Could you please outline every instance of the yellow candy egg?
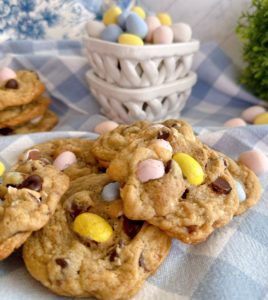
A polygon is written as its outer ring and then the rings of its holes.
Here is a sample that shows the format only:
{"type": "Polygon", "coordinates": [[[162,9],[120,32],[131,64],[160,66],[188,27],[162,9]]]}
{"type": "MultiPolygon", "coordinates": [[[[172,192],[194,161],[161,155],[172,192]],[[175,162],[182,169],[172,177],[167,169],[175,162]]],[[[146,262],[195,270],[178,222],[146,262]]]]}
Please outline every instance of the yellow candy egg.
{"type": "Polygon", "coordinates": [[[181,169],[184,176],[186,177],[190,184],[196,185],[200,185],[204,180],[204,173],[202,168],[198,162],[192,157],[189,155],[185,153],[176,153],[173,157],[173,159],[177,162],[181,169]]]}
{"type": "Polygon", "coordinates": [[[106,242],[111,237],[113,233],[113,229],[107,221],[101,217],[95,214],[86,212],[79,215],[75,218],[73,225],[73,230],[81,236],[87,238],[88,238],[97,242],[106,242]]]}
{"type": "Polygon", "coordinates": [[[117,6],[112,6],[111,8],[106,11],[103,17],[103,22],[106,26],[111,24],[115,24],[117,23],[117,19],[122,12],[121,8],[117,6]]]}
{"type": "Polygon", "coordinates": [[[255,125],[268,124],[268,112],[266,112],[259,114],[254,120],[254,122],[253,122],[255,125]]]}
{"type": "Polygon", "coordinates": [[[143,19],[145,19],[146,15],[146,14],[142,7],[138,6],[134,6],[132,9],[132,11],[136,13],[138,15],[143,19]]]}
{"type": "Polygon", "coordinates": [[[5,170],[5,166],[1,161],[0,164],[0,176],[2,176],[4,174],[5,170]]]}
{"type": "Polygon", "coordinates": [[[136,46],[143,46],[144,44],[143,40],[139,37],[135,35],[126,33],[125,34],[121,34],[118,39],[119,44],[131,45],[136,46]]]}
{"type": "Polygon", "coordinates": [[[158,14],[157,15],[158,19],[159,19],[161,24],[164,25],[170,26],[172,24],[172,20],[171,16],[166,13],[160,13],[158,14]]]}

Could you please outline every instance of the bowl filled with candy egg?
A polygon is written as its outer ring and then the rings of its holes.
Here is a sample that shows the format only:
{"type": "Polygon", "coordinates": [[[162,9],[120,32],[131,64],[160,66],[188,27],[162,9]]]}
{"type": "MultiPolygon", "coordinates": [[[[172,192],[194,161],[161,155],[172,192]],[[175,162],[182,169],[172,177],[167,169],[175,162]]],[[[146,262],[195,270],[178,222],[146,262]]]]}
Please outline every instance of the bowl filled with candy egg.
{"type": "Polygon", "coordinates": [[[142,119],[159,120],[169,117],[178,117],[196,81],[196,74],[191,71],[194,54],[199,50],[199,41],[192,39],[192,31],[190,25],[183,23],[172,24],[172,18],[164,12],[154,15],[146,15],[145,11],[139,6],[123,11],[117,6],[112,6],[104,13],[102,21],[90,20],[86,25],[87,36],[84,38],[85,52],[92,69],[86,76],[93,93],[102,106],[102,111],[111,118],[124,123],[142,119]],[[175,105],[176,99],[180,101],[182,105],[175,105]],[[130,94],[130,99],[126,96],[130,94]]]}

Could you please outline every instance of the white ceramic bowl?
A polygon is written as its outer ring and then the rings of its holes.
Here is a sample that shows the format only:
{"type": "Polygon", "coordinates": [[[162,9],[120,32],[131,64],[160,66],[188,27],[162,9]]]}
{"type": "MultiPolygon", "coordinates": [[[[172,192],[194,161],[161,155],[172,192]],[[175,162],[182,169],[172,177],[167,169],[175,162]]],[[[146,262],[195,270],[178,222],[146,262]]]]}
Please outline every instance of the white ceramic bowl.
{"type": "Polygon", "coordinates": [[[89,37],[84,38],[85,52],[89,62],[96,74],[105,81],[118,85],[120,87],[133,88],[137,88],[155,86],[165,83],[172,82],[184,77],[188,74],[191,68],[194,54],[199,48],[199,41],[193,40],[189,42],[158,45],[130,46],[113,43],[89,37]]]}
{"type": "Polygon", "coordinates": [[[195,73],[191,72],[185,77],[170,83],[163,84],[156,87],[133,89],[120,88],[116,86],[106,82],[95,75],[93,69],[86,74],[86,75],[91,91],[101,105],[101,112],[107,116],[110,119],[120,123],[131,123],[138,120],[160,121],[169,118],[178,118],[182,109],[184,108],[186,101],[190,95],[192,86],[196,83],[197,77],[195,73]]]}

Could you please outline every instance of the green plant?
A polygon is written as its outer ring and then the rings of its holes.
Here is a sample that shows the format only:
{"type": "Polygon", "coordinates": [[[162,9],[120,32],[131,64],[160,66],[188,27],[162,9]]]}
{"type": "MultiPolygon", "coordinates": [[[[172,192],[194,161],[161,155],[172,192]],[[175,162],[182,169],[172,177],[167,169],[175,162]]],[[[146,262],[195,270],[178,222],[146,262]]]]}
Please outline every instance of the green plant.
{"type": "Polygon", "coordinates": [[[252,93],[264,100],[268,101],[268,0],[252,0],[251,8],[246,12],[243,13],[239,19],[236,31],[243,44],[243,58],[246,63],[246,66],[242,72],[240,80],[252,93]]]}

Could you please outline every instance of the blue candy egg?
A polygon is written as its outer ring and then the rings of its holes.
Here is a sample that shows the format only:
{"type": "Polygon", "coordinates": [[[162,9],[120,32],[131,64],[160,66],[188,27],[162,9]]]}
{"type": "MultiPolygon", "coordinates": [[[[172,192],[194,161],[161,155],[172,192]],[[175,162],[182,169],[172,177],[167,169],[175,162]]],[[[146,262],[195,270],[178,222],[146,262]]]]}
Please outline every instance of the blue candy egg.
{"type": "Polygon", "coordinates": [[[104,187],[102,191],[102,199],[107,202],[116,200],[120,198],[120,186],[118,182],[113,182],[111,183],[110,183],[105,186],[104,187]]]}
{"type": "Polygon", "coordinates": [[[130,13],[126,20],[126,30],[127,32],[138,36],[142,39],[144,39],[146,36],[148,32],[148,27],[144,20],[135,13],[130,13]]]}
{"type": "Polygon", "coordinates": [[[236,187],[240,202],[242,202],[246,200],[246,193],[244,188],[242,184],[238,181],[236,181],[236,187]]]}
{"type": "Polygon", "coordinates": [[[122,12],[117,19],[117,23],[121,28],[124,32],[126,29],[126,20],[129,15],[131,12],[127,10],[123,12],[122,12]]]}
{"type": "Polygon", "coordinates": [[[112,25],[109,25],[101,32],[100,37],[103,40],[111,42],[117,42],[118,38],[122,33],[123,32],[121,28],[118,25],[114,24],[110,24],[112,25]]]}

